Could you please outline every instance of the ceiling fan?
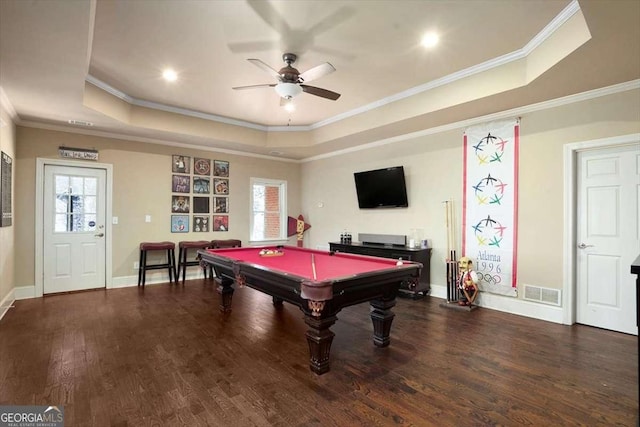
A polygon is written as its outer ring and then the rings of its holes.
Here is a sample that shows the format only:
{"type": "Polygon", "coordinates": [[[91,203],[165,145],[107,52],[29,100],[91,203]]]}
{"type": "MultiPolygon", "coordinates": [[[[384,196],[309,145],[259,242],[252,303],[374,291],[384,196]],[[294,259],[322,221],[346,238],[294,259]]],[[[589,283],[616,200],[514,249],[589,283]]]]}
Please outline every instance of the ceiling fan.
{"type": "Polygon", "coordinates": [[[335,69],[330,63],[326,62],[301,73],[291,65],[296,61],[297,55],[290,53],[286,53],[282,55],[286,66],[277,71],[259,59],[248,59],[248,61],[270,74],[278,80],[278,83],[254,85],[235,87],[232,89],[239,90],[268,87],[274,87],[279,96],[284,100],[290,100],[302,92],[308,93],[317,96],[331,100],[337,100],[341,95],[335,92],[325,89],[305,84],[306,83],[324,76],[335,71],[335,69]]]}

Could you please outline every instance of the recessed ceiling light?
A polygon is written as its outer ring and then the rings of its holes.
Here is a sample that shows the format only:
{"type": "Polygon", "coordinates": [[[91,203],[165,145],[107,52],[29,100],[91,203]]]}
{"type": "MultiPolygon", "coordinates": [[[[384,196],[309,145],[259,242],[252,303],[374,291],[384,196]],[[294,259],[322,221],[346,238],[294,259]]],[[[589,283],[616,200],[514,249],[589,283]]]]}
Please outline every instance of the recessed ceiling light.
{"type": "Polygon", "coordinates": [[[168,81],[172,82],[177,80],[177,74],[174,70],[170,69],[165,69],[162,74],[163,78],[168,81]]]}
{"type": "Polygon", "coordinates": [[[429,48],[433,47],[438,44],[439,39],[439,35],[434,32],[429,32],[424,35],[421,41],[421,43],[425,48],[429,48]]]}

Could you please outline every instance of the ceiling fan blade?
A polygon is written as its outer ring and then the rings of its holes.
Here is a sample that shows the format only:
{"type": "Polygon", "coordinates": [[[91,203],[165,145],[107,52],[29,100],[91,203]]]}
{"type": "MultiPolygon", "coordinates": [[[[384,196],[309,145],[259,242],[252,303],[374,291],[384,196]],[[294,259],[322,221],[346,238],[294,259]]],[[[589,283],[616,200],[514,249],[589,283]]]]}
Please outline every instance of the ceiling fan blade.
{"type": "Polygon", "coordinates": [[[337,100],[341,95],[335,92],[320,88],[312,86],[301,84],[301,86],[304,92],[324,98],[332,100],[337,100]]]}
{"type": "Polygon", "coordinates": [[[300,74],[299,77],[303,82],[309,82],[313,80],[317,79],[333,72],[337,70],[329,63],[325,62],[326,63],[321,64],[306,71],[300,74]]]}
{"type": "Polygon", "coordinates": [[[276,79],[281,80],[282,78],[278,72],[278,71],[274,69],[259,59],[248,59],[248,61],[265,71],[275,77],[276,79]]]}
{"type": "Polygon", "coordinates": [[[250,85],[246,86],[234,87],[231,89],[237,90],[241,90],[259,88],[274,87],[276,86],[275,82],[274,84],[268,84],[250,85]]]}

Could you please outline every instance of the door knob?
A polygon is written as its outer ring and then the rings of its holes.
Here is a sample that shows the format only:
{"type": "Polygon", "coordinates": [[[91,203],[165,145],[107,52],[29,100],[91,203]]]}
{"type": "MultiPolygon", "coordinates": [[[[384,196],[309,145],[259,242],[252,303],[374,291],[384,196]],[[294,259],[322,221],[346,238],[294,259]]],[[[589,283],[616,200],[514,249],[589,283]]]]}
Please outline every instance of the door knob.
{"type": "Polygon", "coordinates": [[[104,235],[104,233],[98,233],[100,234],[95,234],[94,237],[103,237],[104,235]]]}
{"type": "Polygon", "coordinates": [[[582,243],[579,245],[577,246],[581,249],[584,249],[589,247],[593,247],[595,245],[588,245],[584,243],[582,243]]]}

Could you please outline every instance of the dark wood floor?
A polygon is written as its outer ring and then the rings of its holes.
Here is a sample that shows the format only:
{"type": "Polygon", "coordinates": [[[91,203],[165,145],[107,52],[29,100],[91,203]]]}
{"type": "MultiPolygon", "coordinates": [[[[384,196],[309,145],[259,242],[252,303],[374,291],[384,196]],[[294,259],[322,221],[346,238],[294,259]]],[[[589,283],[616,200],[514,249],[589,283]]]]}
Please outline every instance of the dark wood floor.
{"type": "Polygon", "coordinates": [[[0,323],[0,404],[64,405],[66,426],[210,425],[215,426],[490,426],[635,425],[639,408],[636,337],[583,326],[564,326],[483,309],[468,313],[440,308],[441,300],[429,297],[419,300],[399,299],[389,348],[374,347],[368,304],[344,309],[332,329],[336,334],[332,347],[331,372],[318,377],[309,370],[304,320],[299,309],[287,304],[279,311],[272,306],[270,297],[248,288],[236,290],[232,314],[225,316],[218,312],[218,296],[211,281],[193,280],[180,287],[167,285],[149,286],[142,292],[135,288],[85,292],[18,301],[0,323]]]}

